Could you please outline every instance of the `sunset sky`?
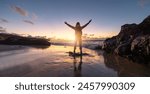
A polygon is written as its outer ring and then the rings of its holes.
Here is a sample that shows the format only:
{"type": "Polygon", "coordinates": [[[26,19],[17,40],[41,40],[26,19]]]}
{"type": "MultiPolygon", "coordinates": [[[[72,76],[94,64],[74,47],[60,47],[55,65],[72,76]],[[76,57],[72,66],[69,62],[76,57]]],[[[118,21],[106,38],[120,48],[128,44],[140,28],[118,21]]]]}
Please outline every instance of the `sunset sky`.
{"type": "Polygon", "coordinates": [[[72,39],[74,34],[74,31],[65,25],[64,20],[73,25],[75,25],[77,21],[81,22],[81,26],[82,25],[86,23],[91,19],[93,20],[91,24],[83,30],[83,33],[90,34],[96,34],[94,35],[99,36],[106,37],[116,35],[120,30],[121,25],[129,23],[140,23],[143,19],[149,15],[150,15],[150,0],[0,0],[0,27],[6,28],[6,31],[11,33],[26,34],[30,34],[34,36],[40,35],[41,36],[53,37],[55,36],[58,38],[63,38],[72,39]]]}

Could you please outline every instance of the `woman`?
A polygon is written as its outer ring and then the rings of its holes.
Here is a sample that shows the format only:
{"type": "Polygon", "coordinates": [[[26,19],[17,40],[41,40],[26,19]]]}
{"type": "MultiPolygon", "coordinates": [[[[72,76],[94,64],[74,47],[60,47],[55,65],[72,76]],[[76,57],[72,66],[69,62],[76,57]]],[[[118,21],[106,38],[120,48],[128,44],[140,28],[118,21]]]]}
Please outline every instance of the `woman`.
{"type": "Polygon", "coordinates": [[[82,29],[84,29],[92,20],[89,21],[89,22],[82,26],[81,27],[79,22],[76,23],[76,26],[73,26],[69,24],[66,22],[64,23],[73,29],[75,30],[75,39],[74,50],[74,54],[75,54],[77,43],[78,41],[80,49],[80,53],[82,56],[82,29]]]}

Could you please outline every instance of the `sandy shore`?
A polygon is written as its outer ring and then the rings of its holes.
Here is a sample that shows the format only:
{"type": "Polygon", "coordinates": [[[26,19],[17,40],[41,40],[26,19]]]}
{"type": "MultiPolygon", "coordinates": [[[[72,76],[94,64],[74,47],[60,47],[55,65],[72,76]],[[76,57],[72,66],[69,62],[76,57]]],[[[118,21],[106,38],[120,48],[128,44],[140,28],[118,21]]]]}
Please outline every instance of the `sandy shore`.
{"type": "Polygon", "coordinates": [[[22,77],[20,76],[29,77],[75,77],[73,76],[81,77],[79,76],[86,77],[103,77],[124,76],[150,76],[150,69],[148,66],[142,65],[114,55],[107,55],[100,51],[95,51],[90,49],[84,48],[83,47],[83,52],[88,54],[89,55],[79,56],[77,57],[69,56],[68,52],[73,50],[73,47],[69,46],[57,46],[53,45],[48,48],[36,48],[30,47],[27,49],[19,49],[23,47],[15,46],[10,46],[8,47],[5,45],[1,46],[2,52],[0,52],[0,76],[5,77],[22,77]]]}
{"type": "Polygon", "coordinates": [[[68,56],[70,55],[66,52],[72,51],[73,47],[69,46],[56,46],[52,45],[51,47],[44,49],[40,49],[32,48],[32,47],[28,49],[13,50],[9,51],[4,51],[0,53],[0,76],[38,76],[43,77],[47,76],[61,77],[72,76],[70,77],[77,76],[117,76],[117,73],[106,67],[105,66],[103,57],[98,55],[95,51],[88,49],[84,48],[82,52],[90,54],[82,57],[76,57],[68,56]]]}

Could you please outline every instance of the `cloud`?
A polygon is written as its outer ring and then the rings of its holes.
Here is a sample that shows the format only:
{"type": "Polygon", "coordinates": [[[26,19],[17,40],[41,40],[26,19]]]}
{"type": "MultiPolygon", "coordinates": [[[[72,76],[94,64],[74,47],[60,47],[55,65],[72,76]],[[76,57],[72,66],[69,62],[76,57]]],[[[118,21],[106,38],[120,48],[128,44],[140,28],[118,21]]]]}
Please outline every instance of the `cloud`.
{"type": "Polygon", "coordinates": [[[23,22],[33,25],[35,24],[31,21],[27,20],[23,20],[23,22]]]}
{"type": "Polygon", "coordinates": [[[13,5],[15,6],[11,6],[12,9],[16,12],[23,16],[28,16],[28,12],[24,9],[20,7],[13,5]]]}
{"type": "Polygon", "coordinates": [[[0,19],[0,23],[8,23],[8,20],[1,18],[0,19]]]}
{"type": "Polygon", "coordinates": [[[32,22],[38,19],[38,16],[34,13],[30,13],[26,10],[18,6],[14,5],[10,7],[12,8],[10,9],[12,9],[17,13],[28,18],[28,20],[23,20],[23,22],[34,25],[34,22],[32,22]],[[31,20],[33,21],[30,21],[31,20]]]}

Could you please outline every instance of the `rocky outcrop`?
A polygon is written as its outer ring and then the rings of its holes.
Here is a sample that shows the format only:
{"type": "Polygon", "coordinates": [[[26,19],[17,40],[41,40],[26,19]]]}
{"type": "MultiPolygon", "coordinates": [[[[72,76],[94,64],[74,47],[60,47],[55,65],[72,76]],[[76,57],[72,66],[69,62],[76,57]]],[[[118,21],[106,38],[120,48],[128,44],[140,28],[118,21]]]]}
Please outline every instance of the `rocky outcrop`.
{"type": "Polygon", "coordinates": [[[114,50],[117,46],[117,37],[115,35],[114,37],[106,39],[103,44],[102,49],[103,49],[108,52],[110,52],[114,50]]]}
{"type": "Polygon", "coordinates": [[[140,57],[145,57],[145,59],[146,59],[150,58],[150,36],[148,35],[144,35],[146,36],[140,36],[134,39],[131,44],[131,50],[133,55],[142,56],[140,57]]]}
{"type": "Polygon", "coordinates": [[[142,60],[147,60],[143,62],[150,61],[150,16],[148,16],[144,21],[139,24],[126,24],[121,27],[121,30],[119,34],[118,35],[111,38],[105,40],[102,48],[107,52],[115,53],[116,54],[127,57],[131,56],[132,57],[139,57],[144,59],[142,60]]]}
{"type": "Polygon", "coordinates": [[[38,45],[49,46],[52,44],[46,39],[38,38],[30,37],[32,38],[26,37],[25,37],[17,35],[10,34],[4,33],[0,33],[0,44],[15,45],[38,45]]]}

